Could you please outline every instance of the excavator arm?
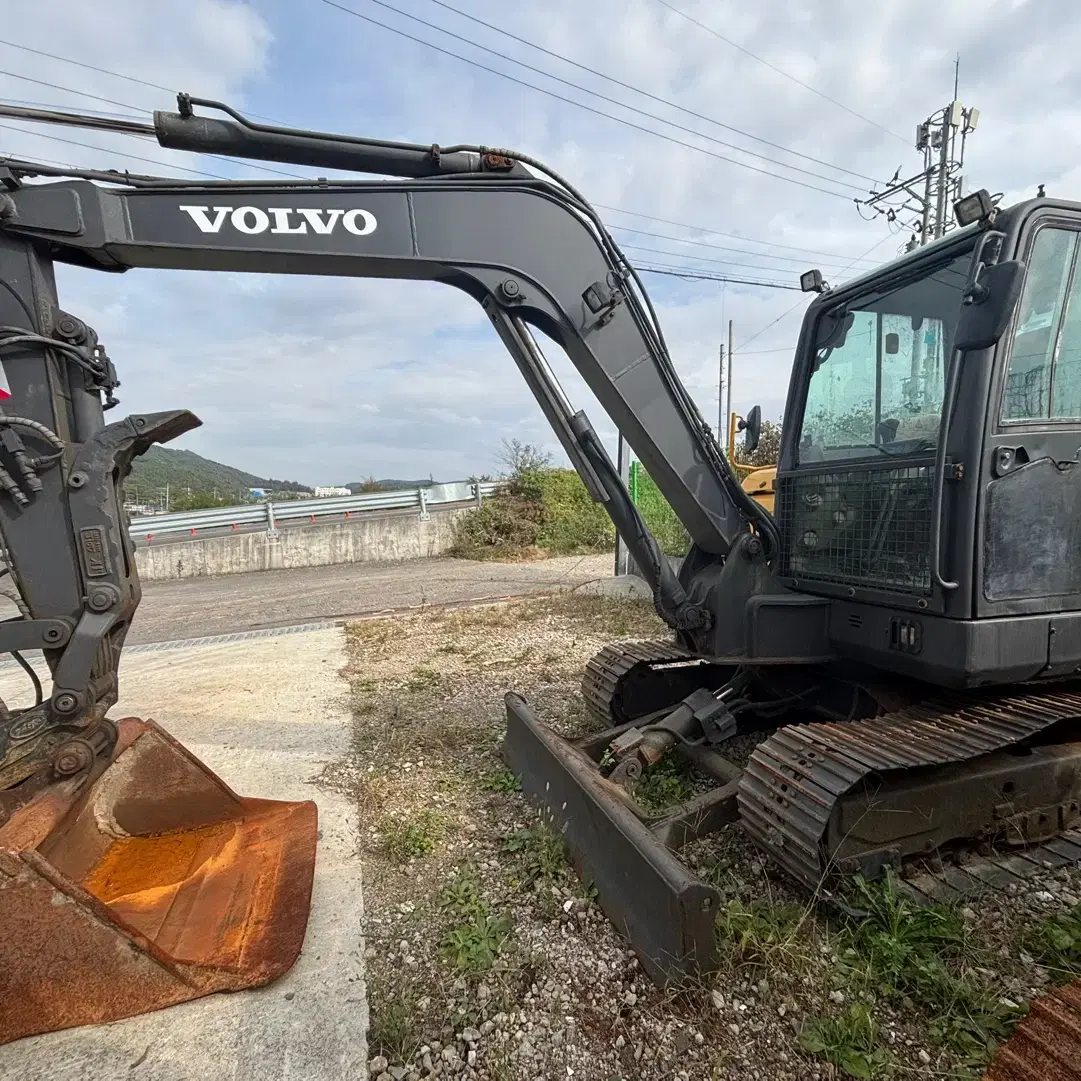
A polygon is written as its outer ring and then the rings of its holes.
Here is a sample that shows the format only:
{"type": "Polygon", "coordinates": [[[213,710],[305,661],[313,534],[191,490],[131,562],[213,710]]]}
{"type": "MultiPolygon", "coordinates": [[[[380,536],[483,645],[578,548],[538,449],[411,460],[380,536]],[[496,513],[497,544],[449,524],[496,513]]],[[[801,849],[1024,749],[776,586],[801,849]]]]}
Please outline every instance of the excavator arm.
{"type": "Polygon", "coordinates": [[[411,177],[390,181],[198,182],[61,170],[7,159],[0,213],[0,358],[12,391],[11,416],[0,419],[0,434],[35,446],[42,467],[24,478],[0,443],[0,523],[9,567],[25,608],[22,619],[0,624],[0,651],[44,648],[53,674],[53,693],[27,714],[9,714],[0,724],[0,787],[26,777],[57,745],[101,719],[116,697],[116,671],[124,636],[139,600],[139,587],[117,492],[133,456],[200,423],[186,411],[137,416],[105,425],[103,409],[115,405],[116,372],[91,328],[60,310],[52,280],[55,261],[117,272],[141,267],[434,280],[462,289],[482,305],[594,499],[604,505],[652,587],[659,613],[678,631],[702,629],[712,618],[700,598],[689,598],[650,535],[588,419],[568,403],[531,330],[537,328],[561,346],[670,502],[705,559],[720,563],[753,520],[768,544],[773,523],[744,492],[673,368],[647,296],[591,206],[566,183],[532,174],[518,157],[485,149],[421,147],[257,126],[230,111],[234,121],[196,117],[190,99],[182,96],[180,113],[155,115],[155,127],[14,108],[31,119],[137,128],[170,146],[411,177]],[[73,179],[27,184],[26,178],[60,173],[73,179]]]}

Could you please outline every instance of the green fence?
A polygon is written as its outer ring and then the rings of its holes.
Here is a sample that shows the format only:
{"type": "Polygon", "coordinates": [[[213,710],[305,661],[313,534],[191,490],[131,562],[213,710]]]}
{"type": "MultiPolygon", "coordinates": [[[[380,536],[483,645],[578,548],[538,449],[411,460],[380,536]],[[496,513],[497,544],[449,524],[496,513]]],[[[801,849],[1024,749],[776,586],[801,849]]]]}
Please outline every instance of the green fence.
{"type": "Polygon", "coordinates": [[[681,556],[687,553],[690,542],[689,535],[672,508],[666,500],[655,483],[638,461],[632,461],[630,469],[630,490],[632,498],[649,528],[666,554],[681,556]]]}

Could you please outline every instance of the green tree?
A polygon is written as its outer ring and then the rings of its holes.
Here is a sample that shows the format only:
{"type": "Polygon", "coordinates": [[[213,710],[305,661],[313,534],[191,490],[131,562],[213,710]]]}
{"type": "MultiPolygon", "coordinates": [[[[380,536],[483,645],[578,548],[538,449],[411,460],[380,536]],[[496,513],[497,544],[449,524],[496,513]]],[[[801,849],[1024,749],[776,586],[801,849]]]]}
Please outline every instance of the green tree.
{"type": "Polygon", "coordinates": [[[776,465],[779,458],[781,434],[782,430],[781,423],[767,420],[762,423],[758,447],[749,454],[744,449],[742,436],[737,435],[735,454],[735,461],[742,465],[749,465],[759,467],[776,465]]]}

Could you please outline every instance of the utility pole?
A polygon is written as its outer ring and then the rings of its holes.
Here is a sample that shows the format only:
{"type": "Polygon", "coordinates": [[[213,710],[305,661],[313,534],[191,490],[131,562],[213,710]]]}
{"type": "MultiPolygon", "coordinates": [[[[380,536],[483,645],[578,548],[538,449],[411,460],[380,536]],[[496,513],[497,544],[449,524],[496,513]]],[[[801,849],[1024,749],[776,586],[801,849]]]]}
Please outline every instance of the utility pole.
{"type": "MultiPolygon", "coordinates": [[[[729,318],[728,325],[727,373],[728,408],[727,412],[729,419],[732,412],[732,371],[733,353],[734,349],[733,344],[733,320],[729,318]]],[[[734,448],[728,445],[727,449],[730,457],[734,454],[734,448]]]]}
{"type": "Polygon", "coordinates": [[[913,231],[906,250],[913,250],[945,235],[954,225],[952,204],[965,194],[964,155],[967,136],[977,129],[980,110],[963,105],[958,98],[959,80],[959,56],[955,62],[953,99],[917,126],[915,148],[923,154],[923,168],[919,173],[902,180],[900,166],[888,185],[882,191],[873,191],[869,198],[858,201],[859,205],[868,207],[891,223],[897,222],[913,231]]]}
{"type": "Polygon", "coordinates": [[[719,361],[718,384],[719,389],[717,439],[719,446],[725,446],[727,426],[725,422],[725,348],[723,341],[719,346],[719,361]]]}

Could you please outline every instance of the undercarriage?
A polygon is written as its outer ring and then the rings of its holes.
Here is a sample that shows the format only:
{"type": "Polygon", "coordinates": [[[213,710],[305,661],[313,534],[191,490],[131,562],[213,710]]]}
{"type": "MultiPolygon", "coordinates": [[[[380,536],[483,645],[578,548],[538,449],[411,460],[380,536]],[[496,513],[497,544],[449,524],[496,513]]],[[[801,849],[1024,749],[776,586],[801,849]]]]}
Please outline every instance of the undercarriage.
{"type": "Polygon", "coordinates": [[[1081,860],[1081,681],[947,692],[854,669],[814,667],[748,669],[711,663],[667,642],[632,642],[609,646],[589,662],[583,684],[584,699],[603,729],[571,742],[544,726],[521,697],[508,694],[505,756],[526,790],[564,834],[573,860],[615,923],[629,936],[654,978],[663,982],[716,968],[714,921],[720,898],[718,890],[694,876],[678,855],[685,846],[737,822],[768,859],[812,893],[843,902],[846,877],[894,872],[901,887],[920,901],[953,901],[1081,860]],[[668,755],[676,755],[700,782],[692,798],[655,814],[634,801],[643,773],[668,755]],[[734,743],[756,743],[742,762],[728,752],[734,743]]]}

